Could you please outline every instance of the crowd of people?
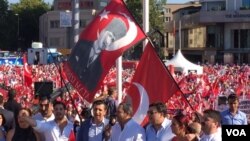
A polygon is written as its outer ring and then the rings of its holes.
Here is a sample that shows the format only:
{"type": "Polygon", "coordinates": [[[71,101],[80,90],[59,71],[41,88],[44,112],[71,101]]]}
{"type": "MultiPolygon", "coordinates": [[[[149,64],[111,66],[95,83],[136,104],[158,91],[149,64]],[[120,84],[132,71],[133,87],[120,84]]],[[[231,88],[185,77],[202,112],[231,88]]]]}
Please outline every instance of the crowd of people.
{"type": "MultiPolygon", "coordinates": [[[[207,109],[201,112],[195,112],[192,118],[186,115],[182,112],[177,113],[173,116],[169,116],[166,104],[161,102],[154,102],[149,105],[147,113],[148,121],[142,125],[137,123],[133,118],[133,109],[131,104],[123,102],[114,106],[115,110],[108,112],[110,107],[105,97],[95,99],[92,105],[91,109],[86,109],[80,114],[81,118],[81,122],[74,122],[77,120],[71,120],[70,115],[68,113],[66,104],[64,102],[56,100],[52,102],[50,98],[46,96],[39,97],[39,111],[36,113],[32,113],[30,109],[21,107],[20,103],[16,102],[14,93],[11,90],[8,94],[10,97],[7,102],[4,102],[3,95],[0,95],[0,141],[9,141],[13,140],[18,141],[89,141],[125,141],[129,140],[134,141],[205,141],[209,140],[214,141],[222,141],[222,125],[248,125],[246,114],[238,109],[239,103],[239,97],[235,94],[230,94],[228,97],[228,102],[229,108],[222,112],[211,109],[207,109]]],[[[117,94],[116,90],[108,90],[108,96],[117,94]]]]}
{"type": "MultiPolygon", "coordinates": [[[[58,140],[69,140],[73,129],[77,141],[88,140],[109,140],[122,141],[128,139],[141,141],[145,140],[152,141],[171,140],[175,141],[184,140],[202,140],[206,138],[214,138],[214,140],[221,140],[221,124],[240,124],[244,125],[248,123],[246,114],[238,109],[240,99],[250,99],[250,67],[247,65],[203,65],[204,71],[202,75],[198,75],[195,73],[184,74],[177,72],[173,76],[185,96],[179,95],[173,95],[167,103],[152,103],[149,107],[148,114],[148,123],[143,126],[136,123],[133,119],[133,110],[131,105],[127,103],[123,103],[117,104],[117,94],[114,88],[116,77],[116,69],[112,68],[104,81],[104,84],[96,96],[95,100],[90,108],[88,103],[81,98],[76,90],[70,87],[69,92],[63,92],[52,102],[53,93],[46,97],[42,96],[35,97],[34,90],[34,85],[28,86],[24,86],[23,66],[5,65],[0,65],[0,108],[0,119],[1,130],[0,133],[0,140],[15,141],[21,140],[24,141],[28,139],[33,140],[49,141],[58,140]],[[227,96],[229,109],[222,112],[215,109],[216,100],[220,96],[227,96]],[[171,109],[185,109],[186,111],[171,113],[167,112],[171,109]],[[183,102],[186,97],[192,108],[183,102]]],[[[54,90],[64,87],[68,81],[64,74],[63,70],[58,68],[54,63],[49,65],[34,65],[29,67],[32,73],[32,82],[51,81],[54,83],[54,90]]],[[[132,67],[123,70],[123,91],[125,94],[127,89],[135,71],[132,67]]]]}

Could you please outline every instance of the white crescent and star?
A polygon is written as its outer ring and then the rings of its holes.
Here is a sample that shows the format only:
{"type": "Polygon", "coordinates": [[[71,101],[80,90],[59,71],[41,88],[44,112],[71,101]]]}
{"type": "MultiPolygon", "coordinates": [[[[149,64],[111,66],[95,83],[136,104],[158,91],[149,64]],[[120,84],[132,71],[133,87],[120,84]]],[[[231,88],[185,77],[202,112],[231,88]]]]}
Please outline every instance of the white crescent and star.
{"type": "Polygon", "coordinates": [[[139,105],[133,117],[133,118],[136,122],[140,124],[140,122],[141,124],[147,115],[147,113],[149,106],[149,98],[147,92],[144,87],[140,84],[135,82],[132,83],[137,87],[139,91],[140,97],[141,98],[140,101],[139,105]]]}
{"type": "Polygon", "coordinates": [[[24,67],[25,71],[30,74],[31,74],[31,73],[27,67],[28,67],[28,64],[26,63],[25,62],[24,67]]]}
{"type": "MultiPolygon", "coordinates": [[[[120,12],[118,13],[123,16],[127,19],[129,27],[128,26],[128,30],[125,36],[114,42],[104,50],[111,51],[117,50],[128,45],[134,41],[137,36],[137,27],[134,21],[131,20],[129,16],[124,13],[120,12]]],[[[102,13],[98,16],[100,16],[100,21],[104,19],[108,19],[109,18],[108,15],[110,12],[111,11],[106,11],[106,9],[104,9],[102,13]]],[[[96,33],[99,34],[99,32],[96,33]]]]}
{"type": "Polygon", "coordinates": [[[111,11],[106,11],[106,9],[104,9],[102,13],[98,16],[100,16],[100,21],[102,21],[104,19],[108,19],[108,15],[110,12],[111,11]]]}

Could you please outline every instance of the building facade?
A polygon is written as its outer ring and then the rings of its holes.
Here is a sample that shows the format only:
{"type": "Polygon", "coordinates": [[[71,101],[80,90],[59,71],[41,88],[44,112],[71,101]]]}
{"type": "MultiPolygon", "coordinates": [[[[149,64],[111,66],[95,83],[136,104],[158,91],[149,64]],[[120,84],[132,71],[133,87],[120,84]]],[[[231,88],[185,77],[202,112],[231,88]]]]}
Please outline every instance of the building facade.
{"type": "Polygon", "coordinates": [[[175,50],[180,48],[185,56],[190,60],[194,62],[225,63],[250,63],[250,0],[200,0],[200,7],[188,6],[177,10],[173,12],[173,19],[166,25],[168,33],[168,42],[167,46],[169,54],[174,54],[175,50]]]}
{"type": "MultiPolygon", "coordinates": [[[[50,11],[42,15],[39,20],[40,21],[39,26],[39,34],[40,42],[42,42],[44,47],[56,48],[60,50],[61,49],[69,49],[73,47],[74,46],[73,31],[72,14],[73,0],[54,0],[53,7],[53,11],[50,11]]],[[[91,22],[91,21],[95,16],[96,12],[103,9],[108,3],[111,0],[79,0],[79,8],[80,12],[79,17],[80,25],[79,34],[85,28],[87,24],[91,22]]]]}

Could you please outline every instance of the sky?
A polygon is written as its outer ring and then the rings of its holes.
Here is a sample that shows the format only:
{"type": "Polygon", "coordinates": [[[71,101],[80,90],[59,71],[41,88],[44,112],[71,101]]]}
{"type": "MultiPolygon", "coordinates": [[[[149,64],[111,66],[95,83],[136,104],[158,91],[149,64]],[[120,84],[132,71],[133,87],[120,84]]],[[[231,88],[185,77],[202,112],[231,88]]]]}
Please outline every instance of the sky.
{"type": "MultiPolygon", "coordinates": [[[[184,3],[192,0],[167,0],[167,3],[184,3]]],[[[8,0],[10,4],[11,3],[16,3],[20,1],[18,0],[8,0]]],[[[44,0],[47,4],[47,2],[51,3],[54,1],[52,0],[44,0]]]]}

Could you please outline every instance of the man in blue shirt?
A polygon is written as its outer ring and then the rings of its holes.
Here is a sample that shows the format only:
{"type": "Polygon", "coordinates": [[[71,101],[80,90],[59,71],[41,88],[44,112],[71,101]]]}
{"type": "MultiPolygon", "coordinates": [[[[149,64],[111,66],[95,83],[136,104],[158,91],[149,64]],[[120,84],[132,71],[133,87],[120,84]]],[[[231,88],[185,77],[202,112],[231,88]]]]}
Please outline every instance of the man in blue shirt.
{"type": "Polygon", "coordinates": [[[238,109],[239,105],[239,99],[236,94],[232,94],[228,96],[228,99],[229,109],[226,110],[221,113],[222,121],[222,125],[247,125],[248,123],[247,124],[247,119],[246,114],[238,109]]]}
{"type": "Polygon", "coordinates": [[[172,133],[171,127],[172,121],[166,118],[167,110],[166,106],[164,103],[160,102],[156,102],[149,105],[148,115],[149,119],[149,123],[146,128],[146,140],[149,141],[171,141],[172,139],[175,135],[176,134],[172,133]]]}

